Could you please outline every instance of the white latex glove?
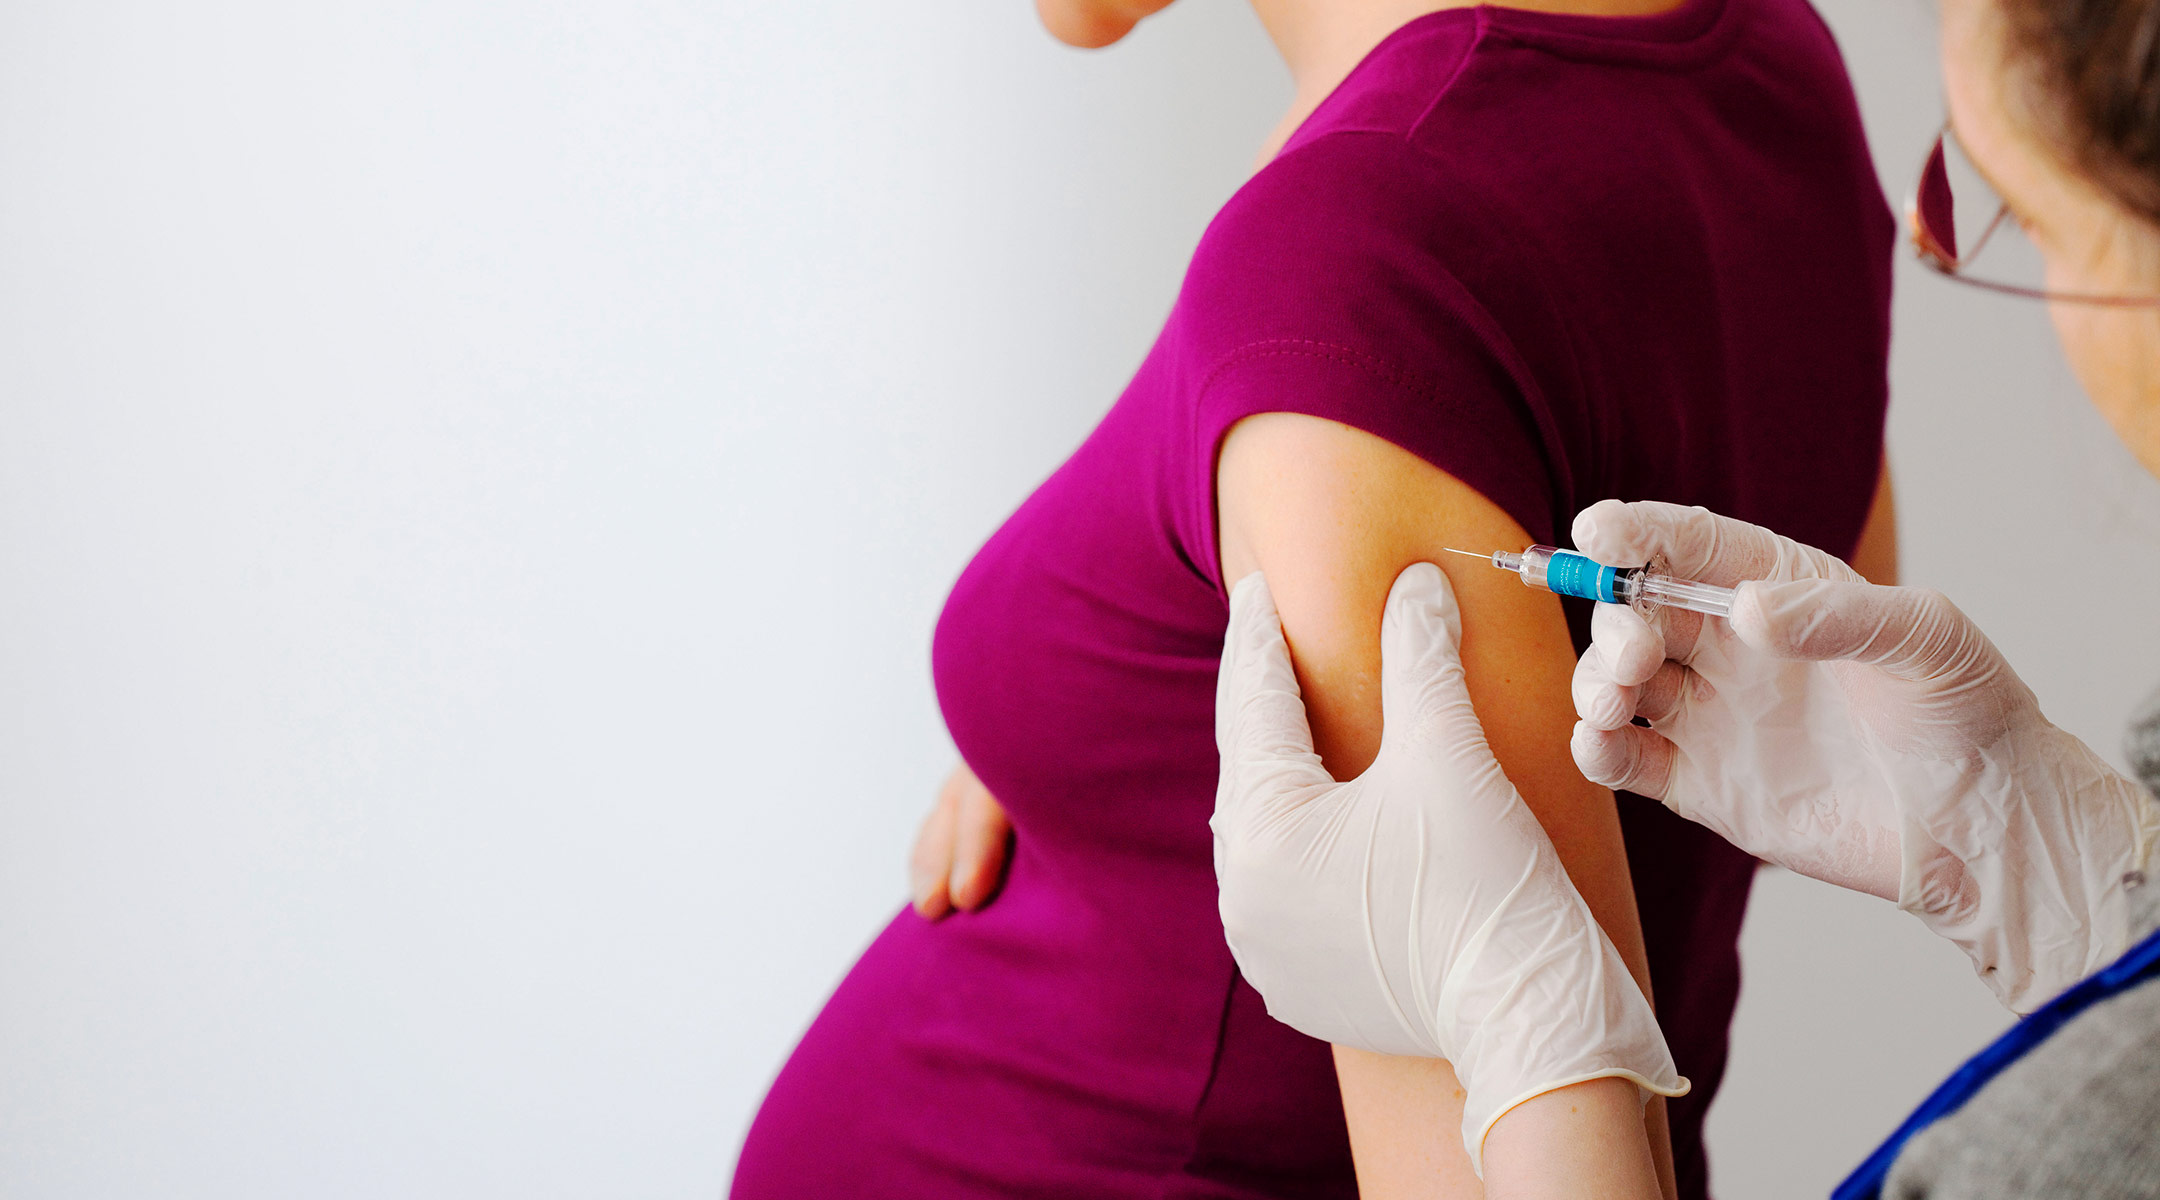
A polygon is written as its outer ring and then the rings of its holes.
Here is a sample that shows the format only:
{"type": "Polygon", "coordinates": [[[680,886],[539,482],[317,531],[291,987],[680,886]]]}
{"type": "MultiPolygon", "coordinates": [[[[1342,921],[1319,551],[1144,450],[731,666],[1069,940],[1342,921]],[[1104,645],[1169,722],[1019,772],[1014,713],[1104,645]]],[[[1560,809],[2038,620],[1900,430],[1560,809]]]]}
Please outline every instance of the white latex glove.
{"type": "Polygon", "coordinates": [[[1213,828],[1221,913],[1231,951],[1274,1017],[1316,1038],[1388,1054],[1447,1059],[1466,1093],[1462,1136],[1475,1170],[1491,1124],[1516,1104],[1568,1084],[1617,1075],[1668,1097],[1686,1092],[1646,999],[1565,873],[1547,837],[1495,760],[1472,708],[1457,648],[1461,621],[1449,585],[1437,566],[1424,562],[1406,569],[1392,587],[1381,628],[1383,733],[1378,757],[1359,779],[1337,784],[1314,753],[1306,716],[1271,594],[1257,571],[1234,588],[1217,696],[1217,741],[1223,759],[1213,828]]]}
{"type": "Polygon", "coordinates": [[[1664,554],[1672,574],[1739,589],[1728,621],[1666,608],[1648,623],[1624,605],[1598,605],[1574,682],[1576,762],[1592,781],[1651,796],[1758,857],[1829,882],[1890,898],[1965,951],[2002,1004],[2025,1013],[2119,954],[2126,940],[2125,890],[2142,876],[2160,821],[2152,796],[2041,715],[2036,699],[1981,631],[1939,592],[1870,585],[1840,560],[1756,526],[1669,503],[1604,501],[1580,513],[1572,530],[1577,549],[1601,562],[1628,567],[1664,554]]]}

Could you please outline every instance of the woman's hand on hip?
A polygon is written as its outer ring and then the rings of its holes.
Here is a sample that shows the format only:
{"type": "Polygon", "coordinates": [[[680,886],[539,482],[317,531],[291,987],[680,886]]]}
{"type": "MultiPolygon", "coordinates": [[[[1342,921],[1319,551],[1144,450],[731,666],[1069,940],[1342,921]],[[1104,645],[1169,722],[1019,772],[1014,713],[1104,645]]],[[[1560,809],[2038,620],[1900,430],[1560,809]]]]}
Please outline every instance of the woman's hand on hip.
{"type": "Polygon", "coordinates": [[[1651,796],[1759,857],[1822,880],[1891,898],[1962,949],[2005,1005],[2025,1012],[2117,955],[2123,946],[2125,881],[2142,871],[2160,824],[2160,805],[2041,714],[2037,700],[1982,632],[1939,592],[1870,585],[1837,558],[1750,524],[1669,503],[1604,501],[1577,516],[1576,547],[1599,561],[1627,567],[1662,555],[1673,574],[1737,589],[1732,616],[1722,621],[1667,608],[1648,622],[1625,606],[1599,605],[1575,679],[1577,764],[1592,781],[1651,796]]]}
{"type": "Polygon", "coordinates": [[[963,762],[948,776],[920,830],[910,858],[910,882],[913,907],[925,918],[937,920],[955,909],[971,912],[989,903],[1001,886],[1010,848],[1012,828],[1005,811],[963,762]]]}
{"type": "Polygon", "coordinates": [[[1437,566],[1420,562],[1403,571],[1389,594],[1381,627],[1383,728],[1378,756],[1358,779],[1338,784],[1313,751],[1304,706],[1272,598],[1261,573],[1248,574],[1234,589],[1215,709],[1222,764],[1213,828],[1221,912],[1230,949],[1274,1016],[1311,1036],[1380,1053],[1448,1059],[1466,1092],[1462,1133],[1474,1167],[1492,1122],[1529,1097],[1590,1078],[1617,1076],[1668,1096],[1685,1091],[1648,1003],[1565,873],[1546,835],[1494,758],[1471,703],[1458,650],[1460,622],[1452,591],[1437,566]]]}

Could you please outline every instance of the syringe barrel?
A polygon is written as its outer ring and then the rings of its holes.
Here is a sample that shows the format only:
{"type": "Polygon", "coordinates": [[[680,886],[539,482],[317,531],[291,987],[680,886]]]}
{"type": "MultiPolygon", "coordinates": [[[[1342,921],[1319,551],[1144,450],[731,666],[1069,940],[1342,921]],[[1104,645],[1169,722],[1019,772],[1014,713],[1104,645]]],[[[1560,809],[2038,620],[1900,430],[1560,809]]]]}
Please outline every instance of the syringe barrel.
{"type": "Polygon", "coordinates": [[[1662,558],[1646,567],[1616,568],[1602,564],[1576,552],[1535,544],[1519,554],[1495,552],[1494,565],[1515,571],[1525,585],[1563,595],[1607,603],[1629,604],[1646,617],[1667,606],[1720,616],[1730,615],[1733,590],[1666,575],[1662,558]]]}
{"type": "Polygon", "coordinates": [[[1619,572],[1578,553],[1549,546],[1536,545],[1528,548],[1521,554],[1517,572],[1525,585],[1550,591],[1556,594],[1612,603],[1625,601],[1618,591],[1620,580],[1619,572]]]}

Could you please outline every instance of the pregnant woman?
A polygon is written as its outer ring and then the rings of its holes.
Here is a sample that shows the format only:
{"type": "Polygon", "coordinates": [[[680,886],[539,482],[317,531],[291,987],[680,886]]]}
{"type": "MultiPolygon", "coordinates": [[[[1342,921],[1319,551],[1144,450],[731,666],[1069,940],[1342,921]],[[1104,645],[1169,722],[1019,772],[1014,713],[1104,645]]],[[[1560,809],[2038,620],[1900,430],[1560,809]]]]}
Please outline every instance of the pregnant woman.
{"type": "MultiPolygon", "coordinates": [[[[1339,779],[1361,772],[1379,747],[1379,615],[1396,574],[1450,545],[1481,550],[1553,541],[1579,507],[1607,495],[1701,504],[1786,531],[1886,577],[1892,555],[1881,461],[1892,222],[1870,167],[1849,85],[1829,33],[1803,0],[1546,0],[1539,11],[1386,0],[1254,0],[1297,83],[1296,101],[1256,172],[1207,230],[1156,345],[1096,431],[988,542],[955,585],[934,639],[939,702],[965,764],[929,837],[932,867],[960,840],[976,865],[1013,830],[1006,880],[992,903],[973,874],[941,921],[903,910],[849,974],[778,1077],[748,1136],[735,1197],[1321,1197],[1478,1194],[1457,1133],[1462,1099],[1445,1063],[1335,1051],[1272,1020],[1224,946],[1208,830],[1217,776],[1213,704],[1230,580],[1264,567],[1299,669],[1321,758],[1339,779]]],[[[1656,1011],[1691,1094],[1672,1102],[1667,1192],[1705,1196],[1701,1113],[1720,1076],[1738,979],[1735,940],[1755,861],[1649,802],[1590,786],[1571,764],[1569,675],[1588,631],[1553,598],[1486,571],[1460,588],[1467,679],[1495,750],[1656,1011]]],[[[1166,0],[1041,0],[1051,31],[1081,45],[1111,42],[1166,0]]],[[[1664,1109],[1653,1105],[1645,1135],[1662,1156],[1664,1109]]]]}

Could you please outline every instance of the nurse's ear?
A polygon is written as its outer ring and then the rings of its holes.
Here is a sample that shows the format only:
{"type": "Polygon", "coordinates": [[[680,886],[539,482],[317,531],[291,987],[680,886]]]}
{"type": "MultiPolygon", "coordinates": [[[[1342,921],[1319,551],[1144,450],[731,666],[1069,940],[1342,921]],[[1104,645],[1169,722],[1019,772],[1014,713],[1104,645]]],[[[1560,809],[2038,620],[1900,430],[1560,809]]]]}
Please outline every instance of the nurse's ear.
{"type": "Polygon", "coordinates": [[[1168,6],[1173,0],[1036,0],[1038,15],[1045,28],[1057,39],[1071,46],[1090,49],[1107,46],[1123,38],[1138,22],[1168,6]]]}

